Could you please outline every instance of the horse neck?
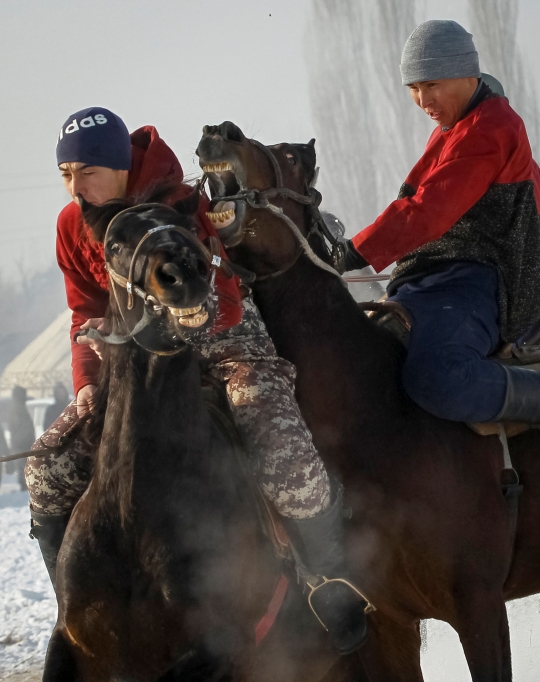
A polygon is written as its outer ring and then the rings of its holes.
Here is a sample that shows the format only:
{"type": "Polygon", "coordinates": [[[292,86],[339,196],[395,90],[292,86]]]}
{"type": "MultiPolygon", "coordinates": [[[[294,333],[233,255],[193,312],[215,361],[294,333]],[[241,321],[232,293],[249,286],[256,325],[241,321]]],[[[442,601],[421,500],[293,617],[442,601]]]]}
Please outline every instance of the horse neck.
{"type": "Polygon", "coordinates": [[[132,343],[127,346],[110,348],[109,364],[110,368],[108,398],[102,437],[98,453],[94,478],[104,505],[119,507],[123,522],[130,516],[130,510],[140,491],[146,496],[153,485],[158,490],[179,476],[188,466],[196,466],[208,449],[211,431],[209,417],[202,398],[198,365],[190,348],[175,356],[161,356],[149,353],[132,343]],[[191,456],[195,451],[201,457],[191,456]]]}
{"type": "Polygon", "coordinates": [[[298,391],[300,400],[304,386],[306,403],[313,403],[314,399],[309,393],[315,380],[324,388],[328,402],[332,401],[332,391],[343,409],[352,409],[351,414],[360,415],[358,422],[371,423],[374,427],[394,418],[403,411],[403,399],[398,380],[402,350],[398,342],[389,334],[375,325],[362,311],[338,278],[316,266],[304,255],[290,271],[281,276],[257,284],[254,291],[256,301],[279,354],[295,364],[298,372],[298,391]]]}

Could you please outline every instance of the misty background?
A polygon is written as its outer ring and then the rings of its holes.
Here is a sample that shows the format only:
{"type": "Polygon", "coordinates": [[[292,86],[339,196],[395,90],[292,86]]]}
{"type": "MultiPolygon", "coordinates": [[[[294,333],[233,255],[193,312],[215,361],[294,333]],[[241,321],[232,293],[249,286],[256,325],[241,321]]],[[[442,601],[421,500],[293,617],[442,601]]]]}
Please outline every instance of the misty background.
{"type": "Polygon", "coordinates": [[[321,170],[319,185],[327,208],[342,217],[350,236],[369,224],[395,196],[410,167],[420,155],[433,124],[410,102],[399,78],[399,60],[404,41],[417,24],[428,18],[454,18],[474,33],[483,67],[504,82],[514,106],[525,118],[536,149],[538,144],[537,95],[540,89],[540,54],[535,27],[540,26],[540,4],[535,0],[225,0],[94,0],[91,4],[75,0],[1,0],[0,11],[1,94],[0,191],[2,206],[0,217],[0,370],[65,308],[62,279],[55,263],[55,228],[57,214],[68,201],[55,164],[55,144],[58,130],[69,114],[94,104],[112,109],[122,117],[130,130],[151,123],[179,156],[187,176],[199,173],[194,153],[203,125],[230,119],[263,143],[304,142],[316,136],[321,170]]]}

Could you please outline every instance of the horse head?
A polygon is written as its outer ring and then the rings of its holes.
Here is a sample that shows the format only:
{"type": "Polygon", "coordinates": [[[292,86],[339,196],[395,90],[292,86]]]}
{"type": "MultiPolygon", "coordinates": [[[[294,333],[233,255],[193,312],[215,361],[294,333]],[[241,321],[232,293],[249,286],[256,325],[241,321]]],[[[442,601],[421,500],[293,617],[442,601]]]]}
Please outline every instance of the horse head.
{"type": "Polygon", "coordinates": [[[124,339],[134,338],[138,344],[150,351],[162,354],[182,349],[185,345],[189,330],[210,325],[213,308],[211,279],[212,257],[197,237],[194,216],[197,210],[199,193],[197,188],[188,198],[169,206],[151,201],[138,204],[128,200],[114,200],[101,206],[93,206],[81,200],[84,221],[91,227],[95,239],[103,243],[105,260],[111,283],[111,305],[117,326],[128,332],[124,339]]]}
{"type": "Polygon", "coordinates": [[[245,136],[239,127],[229,121],[216,126],[205,126],[196,152],[201,166],[208,178],[213,201],[213,210],[208,214],[233,260],[254,272],[259,279],[287,269],[297,259],[301,252],[298,239],[274,210],[279,208],[306,236],[317,215],[320,196],[313,186],[316,176],[316,157],[314,139],[306,144],[293,144],[283,143],[268,147],[245,136]],[[273,210],[262,210],[270,206],[273,210]]]}

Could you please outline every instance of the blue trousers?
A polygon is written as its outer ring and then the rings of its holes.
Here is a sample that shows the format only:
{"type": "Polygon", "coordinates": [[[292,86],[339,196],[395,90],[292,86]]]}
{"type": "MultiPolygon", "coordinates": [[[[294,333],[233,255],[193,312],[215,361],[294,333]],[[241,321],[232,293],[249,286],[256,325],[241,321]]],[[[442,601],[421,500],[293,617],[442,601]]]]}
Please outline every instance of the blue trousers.
{"type": "Polygon", "coordinates": [[[403,370],[403,386],[413,401],[435,416],[456,421],[491,421],[501,410],[506,396],[507,378],[504,369],[494,361],[487,359],[499,345],[498,310],[497,296],[498,282],[496,269],[480,264],[455,263],[442,271],[427,275],[420,279],[402,284],[390,299],[400,302],[411,314],[412,328],[408,353],[403,370]]]}

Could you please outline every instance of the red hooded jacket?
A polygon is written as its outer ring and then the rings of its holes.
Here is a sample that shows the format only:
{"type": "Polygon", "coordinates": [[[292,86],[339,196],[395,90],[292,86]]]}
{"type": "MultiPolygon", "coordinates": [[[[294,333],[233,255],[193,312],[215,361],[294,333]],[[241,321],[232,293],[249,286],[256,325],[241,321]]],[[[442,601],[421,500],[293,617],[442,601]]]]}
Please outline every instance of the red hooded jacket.
{"type": "MultiPolygon", "coordinates": [[[[57,225],[57,260],[65,279],[67,301],[72,313],[72,325],[71,329],[73,382],[75,395],[86,385],[97,384],[100,361],[95,352],[87,345],[79,345],[73,341],[73,336],[89,318],[104,317],[109,302],[108,277],[104,267],[103,245],[92,239],[88,228],[84,224],[79,206],[72,201],[59,214],[57,225]]],[[[161,180],[174,178],[181,182],[183,178],[182,168],[174,153],[163,141],[154,127],[146,126],[137,130],[131,135],[133,162],[128,178],[127,196],[138,196],[152,184],[161,180]]],[[[219,270],[216,279],[216,285],[219,296],[219,308],[213,331],[222,331],[241,322],[242,308],[237,278],[227,280],[219,270]]],[[[205,215],[206,205],[201,205],[199,212],[199,238],[204,240],[211,236],[217,236],[215,229],[205,215]]],[[[186,194],[193,189],[186,184],[186,194]]],[[[222,247],[222,257],[226,257],[222,247]]]]}
{"type": "Polygon", "coordinates": [[[411,171],[400,191],[399,197],[369,226],[353,238],[353,245],[378,272],[397,260],[388,289],[392,296],[402,284],[442,269],[457,261],[481,263],[496,267],[499,277],[499,325],[504,342],[515,342],[540,317],[540,170],[533,158],[524,123],[505,98],[494,95],[483,83],[476,104],[449,130],[437,128],[431,136],[424,154],[411,171]]]}

